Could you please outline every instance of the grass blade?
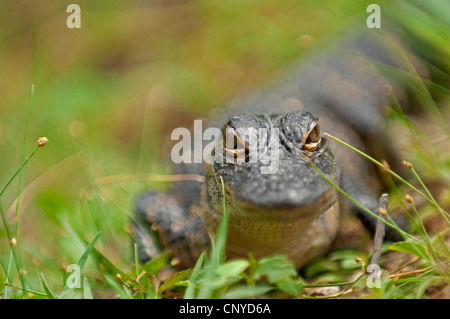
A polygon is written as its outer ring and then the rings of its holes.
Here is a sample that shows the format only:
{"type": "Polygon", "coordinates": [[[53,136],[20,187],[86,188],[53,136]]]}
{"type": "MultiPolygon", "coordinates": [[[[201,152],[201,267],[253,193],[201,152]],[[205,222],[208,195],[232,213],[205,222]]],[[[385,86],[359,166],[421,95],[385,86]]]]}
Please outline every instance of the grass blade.
{"type": "Polygon", "coordinates": [[[195,290],[200,273],[202,268],[205,255],[205,253],[202,253],[198,259],[189,280],[187,289],[186,289],[184,297],[186,299],[193,299],[195,296],[195,290]]]}
{"type": "Polygon", "coordinates": [[[83,295],[84,299],[93,299],[92,291],[91,290],[90,286],[86,277],[84,277],[83,284],[83,295]]]}
{"type": "MultiPolygon", "coordinates": [[[[17,259],[19,271],[19,276],[21,283],[22,287],[25,288],[25,283],[23,270],[23,259],[21,245],[21,236],[19,220],[18,216],[19,210],[20,197],[21,193],[23,177],[23,165],[19,171],[18,183],[17,192],[17,202],[15,214],[16,225],[16,229],[17,253],[17,259]]],[[[34,95],[34,83],[31,87],[30,97],[26,124],[25,131],[22,154],[21,163],[23,163],[25,159],[27,143],[31,118],[31,112],[33,103],[34,95]]],[[[37,145],[31,156],[27,158],[27,162],[31,157],[37,150],[38,146],[37,145]]]]}
{"type": "Polygon", "coordinates": [[[176,273],[174,274],[163,283],[159,288],[157,292],[157,295],[159,299],[161,297],[163,292],[168,289],[175,285],[177,283],[185,279],[188,275],[192,273],[192,269],[188,269],[176,273]]]}
{"type": "Polygon", "coordinates": [[[43,273],[41,273],[41,280],[44,290],[47,295],[49,299],[55,299],[55,297],[51,290],[47,284],[44,277],[43,273]]]}
{"type": "Polygon", "coordinates": [[[133,299],[133,298],[128,290],[124,287],[118,284],[114,279],[107,275],[105,275],[105,278],[111,287],[116,293],[119,297],[121,299],[133,299]]]}
{"type": "Polygon", "coordinates": [[[222,185],[223,199],[223,214],[216,232],[216,237],[214,243],[212,247],[211,258],[206,269],[205,275],[202,279],[203,284],[200,291],[199,290],[198,298],[203,299],[207,299],[212,297],[213,289],[212,285],[216,269],[220,264],[224,262],[225,258],[226,239],[227,235],[228,223],[228,215],[226,199],[225,186],[222,177],[220,177],[222,185]]]}
{"type": "Polygon", "coordinates": [[[80,270],[83,268],[96,242],[100,236],[101,235],[101,231],[99,232],[98,232],[94,238],[89,244],[77,263],[77,264],[80,268],[80,270]]]}
{"type": "Polygon", "coordinates": [[[216,235],[215,247],[214,251],[216,252],[217,263],[219,264],[225,262],[225,253],[226,243],[228,224],[228,220],[229,218],[227,208],[226,196],[224,183],[222,177],[220,177],[222,185],[223,199],[223,213],[216,235]]]}
{"type": "MultiPolygon", "coordinates": [[[[101,231],[97,233],[93,240],[89,243],[84,252],[76,264],[80,267],[80,273],[85,264],[87,260],[87,259],[92,251],[96,242],[100,236],[101,235],[101,231]]],[[[66,281],[65,285],[63,289],[63,293],[69,289],[69,288],[66,281]]]]}

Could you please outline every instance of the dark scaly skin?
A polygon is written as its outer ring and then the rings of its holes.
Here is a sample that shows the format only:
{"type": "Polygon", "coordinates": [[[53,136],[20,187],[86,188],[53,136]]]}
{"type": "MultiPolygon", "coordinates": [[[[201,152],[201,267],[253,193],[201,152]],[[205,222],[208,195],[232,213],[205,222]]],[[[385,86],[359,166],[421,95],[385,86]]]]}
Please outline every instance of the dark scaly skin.
{"type": "MultiPolygon", "coordinates": [[[[322,136],[320,148],[313,152],[305,152],[302,142],[308,133],[305,127],[318,117],[320,130],[341,138],[360,150],[368,151],[361,137],[374,137],[381,133],[384,125],[382,106],[387,104],[386,85],[395,88],[395,83],[390,83],[374,67],[374,61],[396,65],[383,48],[383,44],[372,39],[354,37],[340,45],[346,50],[322,52],[287,69],[287,74],[272,84],[233,102],[220,117],[211,121],[212,127],[222,127],[225,123],[237,130],[249,127],[280,128],[280,161],[278,173],[269,175],[260,174],[261,163],[230,164],[226,163],[205,164],[204,168],[196,164],[182,166],[182,172],[204,174],[207,180],[201,185],[197,182],[176,182],[170,194],[148,193],[140,198],[136,208],[144,224],[136,224],[141,259],[145,261],[157,254],[158,248],[147,239],[145,232],[149,223],[165,247],[170,247],[182,267],[191,267],[202,250],[209,248],[208,232],[212,237],[220,218],[223,207],[223,198],[220,177],[225,181],[230,221],[227,243],[227,257],[247,257],[249,252],[259,257],[275,254],[286,254],[299,268],[315,257],[328,252],[338,232],[340,215],[343,210],[354,210],[370,231],[374,229],[375,219],[348,201],[338,197],[336,190],[317,173],[304,156],[309,157],[326,175],[354,198],[375,213],[378,205],[377,193],[378,186],[368,162],[352,151],[337,143],[332,143],[322,136]]],[[[388,239],[399,239],[398,234],[389,228],[387,234],[388,239]]]]}

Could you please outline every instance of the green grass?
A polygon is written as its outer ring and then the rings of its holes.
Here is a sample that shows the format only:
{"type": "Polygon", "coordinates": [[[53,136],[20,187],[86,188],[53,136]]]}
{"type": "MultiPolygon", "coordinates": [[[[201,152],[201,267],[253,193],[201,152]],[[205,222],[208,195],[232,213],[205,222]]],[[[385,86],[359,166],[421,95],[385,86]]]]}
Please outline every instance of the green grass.
{"type": "MultiPolygon", "coordinates": [[[[403,157],[415,165],[406,176],[390,171],[390,211],[400,210],[410,215],[413,227],[405,233],[405,242],[384,245],[381,265],[390,265],[392,254],[405,255],[413,262],[410,267],[382,275],[380,289],[367,289],[362,265],[354,260],[358,256],[366,266],[371,254],[370,238],[364,234],[350,246],[338,249],[305,267],[299,274],[282,255],[260,259],[224,260],[225,219],[210,252],[202,254],[194,269],[179,271],[171,265],[172,258],[168,252],[144,265],[139,265],[130,229],[134,200],[140,191],[147,188],[166,190],[173,179],[164,156],[167,150],[168,133],[175,127],[188,125],[198,116],[207,116],[211,108],[265,81],[272,74],[309,50],[299,39],[303,34],[321,40],[351,20],[364,27],[366,2],[332,1],[265,1],[203,1],[180,5],[133,8],[118,1],[97,1],[83,13],[83,28],[77,31],[65,29],[65,5],[50,1],[24,8],[5,3],[0,4],[0,18],[5,22],[0,31],[0,55],[3,71],[0,75],[0,158],[2,166],[0,173],[0,298],[188,298],[205,297],[218,298],[259,296],[325,298],[312,292],[325,287],[338,287],[328,298],[347,296],[371,298],[428,298],[431,291],[449,283],[448,212],[450,205],[450,160],[448,148],[448,93],[449,50],[445,36],[449,31],[448,4],[444,1],[400,1],[394,5],[381,0],[384,22],[394,21],[405,39],[412,36],[420,38],[415,49],[433,77],[433,81],[419,76],[413,65],[403,73],[412,100],[420,104],[420,116],[439,129],[439,135],[423,132],[395,102],[388,115],[389,127],[403,130],[388,133],[406,139],[403,157]],[[81,265],[81,288],[67,290],[68,265],[81,265]],[[39,149],[34,142],[39,136],[48,136],[49,144],[39,149]],[[412,202],[405,200],[406,193],[414,198],[412,202]]],[[[366,158],[376,165],[381,165],[381,159],[366,158]]]]}

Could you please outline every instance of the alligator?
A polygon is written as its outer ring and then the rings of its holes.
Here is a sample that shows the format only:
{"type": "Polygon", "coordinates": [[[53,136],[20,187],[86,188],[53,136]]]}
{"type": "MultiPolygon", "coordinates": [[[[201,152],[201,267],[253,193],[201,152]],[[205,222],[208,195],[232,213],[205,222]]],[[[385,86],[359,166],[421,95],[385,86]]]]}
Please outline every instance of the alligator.
{"type": "MultiPolygon", "coordinates": [[[[262,161],[221,161],[174,165],[177,173],[204,175],[204,182],[187,180],[174,182],[169,193],[147,191],[137,199],[134,228],[141,261],[146,261],[156,256],[165,248],[170,248],[180,268],[193,267],[200,253],[208,249],[223,212],[224,194],[222,188],[223,180],[229,220],[226,250],[227,258],[247,258],[250,252],[257,258],[283,253],[299,268],[329,251],[339,231],[341,217],[344,212],[354,212],[372,233],[377,220],[357,205],[340,195],[332,185],[319,174],[318,169],[331,181],[374,213],[378,211],[378,198],[380,183],[371,164],[355,152],[324,136],[321,132],[327,132],[344,140],[358,149],[370,153],[371,149],[370,140],[380,149],[385,121],[382,108],[389,103],[389,95],[404,96],[403,87],[383,72],[397,68],[402,65],[389,48],[386,39],[368,30],[364,35],[353,34],[343,37],[325,50],[316,51],[294,63],[266,85],[232,101],[207,124],[211,127],[221,127],[224,132],[230,128],[236,144],[223,146],[223,154],[236,158],[238,146],[246,152],[249,136],[241,133],[250,128],[267,130],[269,139],[274,133],[278,139],[278,169],[270,174],[261,174],[262,161]]],[[[389,227],[386,232],[387,240],[399,240],[401,235],[389,227]]]]}

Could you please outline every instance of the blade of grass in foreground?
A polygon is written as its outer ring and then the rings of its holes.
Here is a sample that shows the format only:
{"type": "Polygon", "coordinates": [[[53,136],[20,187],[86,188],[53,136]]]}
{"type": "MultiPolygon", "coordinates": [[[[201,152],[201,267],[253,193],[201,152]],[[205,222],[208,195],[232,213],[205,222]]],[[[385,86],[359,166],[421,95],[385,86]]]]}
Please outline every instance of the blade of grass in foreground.
{"type": "MultiPolygon", "coordinates": [[[[20,169],[18,178],[17,199],[16,209],[15,213],[16,227],[16,233],[17,251],[18,249],[17,256],[18,254],[17,262],[19,262],[18,268],[22,271],[19,271],[19,276],[21,283],[22,287],[25,288],[25,282],[23,264],[23,258],[21,246],[21,238],[20,225],[18,216],[23,177],[23,169],[20,169]]],[[[34,83],[31,87],[30,98],[28,110],[27,120],[25,129],[25,133],[22,151],[21,163],[23,163],[25,159],[27,143],[31,118],[31,113],[34,97],[34,83]]],[[[37,146],[32,154],[36,151],[39,146],[37,146]]]]}
{"type": "Polygon", "coordinates": [[[41,273],[41,281],[44,288],[45,293],[46,293],[48,298],[51,299],[55,299],[55,297],[51,290],[47,284],[44,277],[43,273],[41,273]]]}
{"type": "Polygon", "coordinates": [[[228,225],[228,218],[229,220],[228,214],[226,198],[225,189],[224,183],[222,177],[220,177],[222,185],[223,199],[223,214],[216,234],[217,238],[215,244],[215,249],[217,261],[218,264],[225,262],[225,255],[226,241],[228,225]]]}
{"type": "Polygon", "coordinates": [[[213,280],[214,273],[219,265],[224,262],[225,258],[225,253],[226,241],[228,225],[228,214],[226,200],[225,186],[222,177],[221,178],[223,197],[223,214],[216,233],[216,237],[212,248],[211,257],[207,266],[205,275],[202,279],[202,284],[201,288],[197,297],[201,299],[207,299],[212,297],[213,290],[211,284],[213,280]]]}
{"type": "Polygon", "coordinates": [[[35,295],[46,297],[47,297],[47,294],[42,292],[37,291],[29,289],[23,289],[25,288],[15,286],[9,283],[5,283],[5,286],[8,286],[14,289],[22,291],[30,294],[35,295]]]}
{"type": "Polygon", "coordinates": [[[104,276],[105,278],[109,284],[119,297],[121,299],[134,299],[128,289],[125,288],[121,285],[116,282],[116,280],[105,274],[104,276]]]}
{"type": "Polygon", "coordinates": [[[80,270],[83,268],[96,242],[100,236],[102,232],[100,230],[89,244],[77,263],[77,264],[80,268],[80,270]]]}
{"type": "MultiPolygon", "coordinates": [[[[77,264],[79,268],[80,271],[80,273],[83,268],[90,254],[93,249],[96,242],[100,236],[101,235],[101,231],[97,233],[93,240],[89,243],[84,252],[78,261],[77,264]]],[[[62,294],[71,288],[69,288],[66,281],[65,285],[64,286],[62,294]]]]}
{"type": "Polygon", "coordinates": [[[38,144],[35,148],[27,158],[23,161],[22,162],[20,166],[13,174],[4,186],[0,192],[0,197],[2,196],[5,191],[18,174],[20,173],[25,166],[33,156],[35,154],[39,147],[39,145],[38,144]]]}
{"type": "Polygon", "coordinates": [[[411,167],[411,171],[412,171],[415,177],[418,181],[422,187],[427,193],[434,206],[438,209],[444,219],[446,220],[447,224],[450,224],[448,217],[450,217],[450,215],[441,208],[436,201],[424,183],[415,170],[414,167],[411,167]]]}
{"type": "Polygon", "coordinates": [[[193,271],[190,277],[188,286],[185,292],[184,300],[185,299],[193,299],[195,296],[195,290],[203,264],[205,253],[202,253],[198,259],[195,266],[193,271]]]}
{"type": "Polygon", "coordinates": [[[93,299],[93,297],[91,289],[89,284],[87,278],[84,278],[83,283],[83,295],[84,299],[93,299]]]}
{"type": "MultiPolygon", "coordinates": [[[[11,265],[13,257],[13,252],[11,249],[10,254],[8,261],[8,265],[6,268],[3,264],[0,259],[0,263],[4,271],[5,275],[5,279],[6,279],[5,283],[8,282],[10,282],[10,277],[11,265]]],[[[5,284],[3,296],[4,299],[8,299],[8,286],[5,284]]]]}

